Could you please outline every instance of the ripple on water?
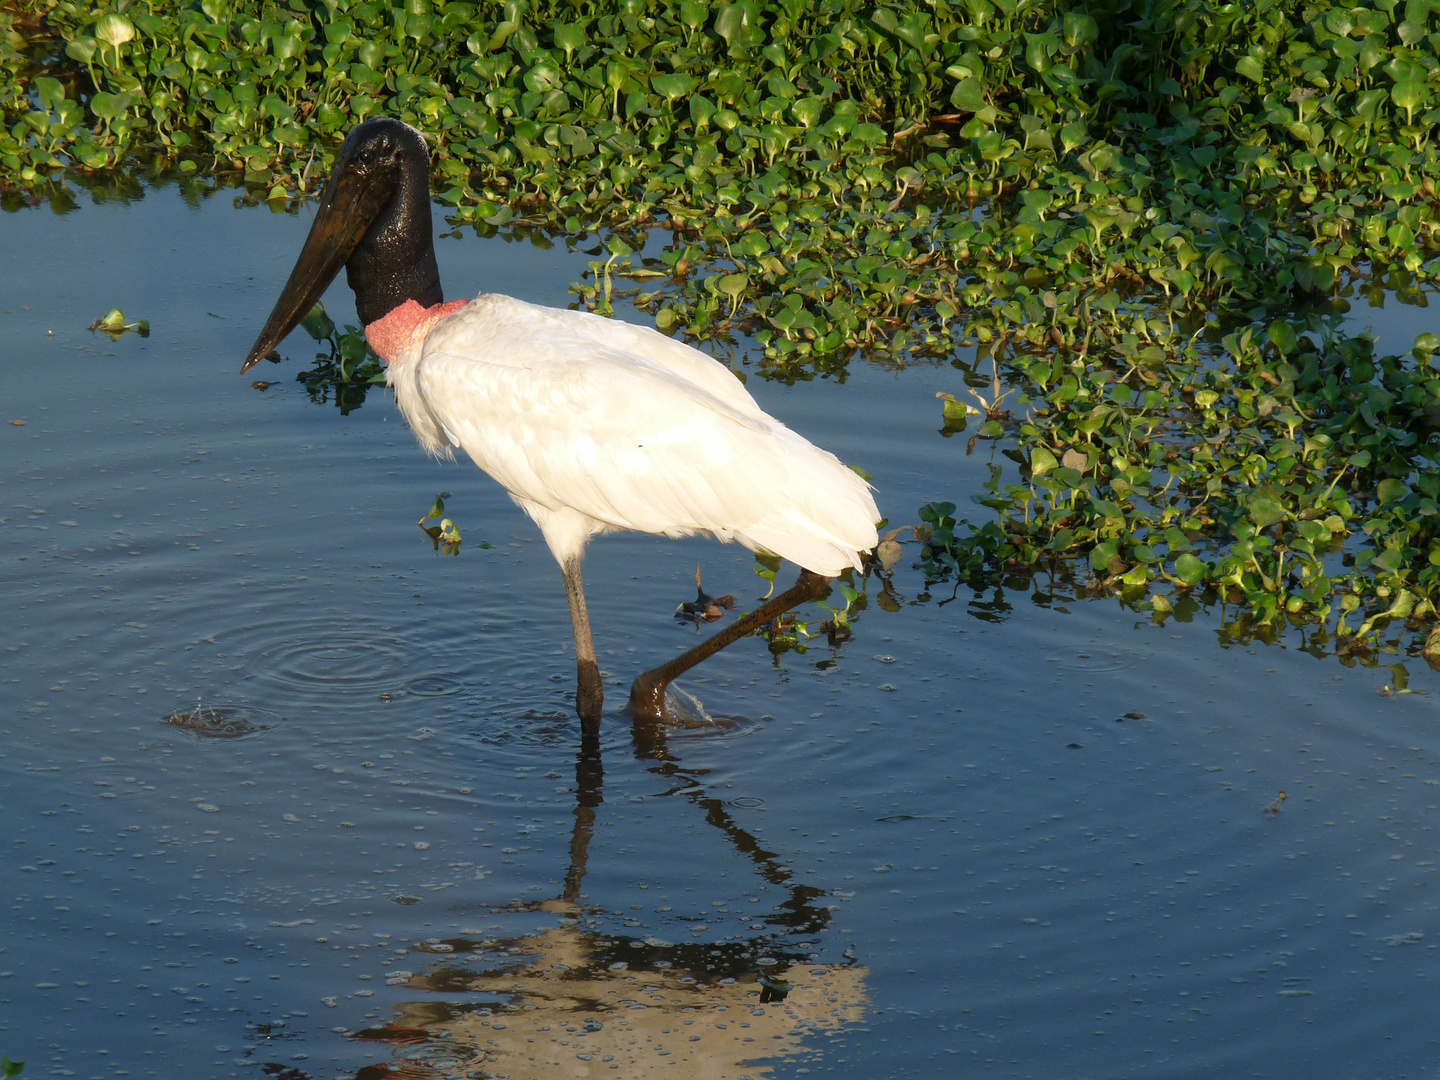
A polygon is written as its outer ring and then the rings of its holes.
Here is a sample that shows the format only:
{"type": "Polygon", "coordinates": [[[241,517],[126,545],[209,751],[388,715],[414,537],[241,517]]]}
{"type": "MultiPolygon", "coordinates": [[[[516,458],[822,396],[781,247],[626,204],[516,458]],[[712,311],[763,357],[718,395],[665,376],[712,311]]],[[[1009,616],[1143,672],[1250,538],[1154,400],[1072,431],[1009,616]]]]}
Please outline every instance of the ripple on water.
{"type": "Polygon", "coordinates": [[[765,800],[759,797],[747,796],[742,796],[724,801],[724,805],[731,808],[744,809],[755,809],[765,806],[765,800]]]}
{"type": "Polygon", "coordinates": [[[470,736],[487,745],[498,746],[518,745],[547,747],[568,746],[577,741],[579,734],[579,722],[572,712],[554,711],[531,708],[517,714],[508,710],[491,713],[481,721],[481,726],[471,729],[470,736]]]}
{"type": "Polygon", "coordinates": [[[1138,650],[1122,649],[1106,646],[1093,646],[1072,654],[1055,655],[1049,658],[1049,662],[1062,670],[1080,673],[1091,673],[1112,672],[1136,666],[1141,660],[1138,650]]]}
{"type": "Polygon", "coordinates": [[[400,692],[407,696],[427,698],[449,696],[459,693],[467,686],[464,680],[458,673],[444,672],[416,676],[403,684],[400,692]]]}
{"type": "Polygon", "coordinates": [[[316,618],[269,623],[250,632],[246,656],[247,666],[256,678],[284,692],[290,698],[326,703],[355,694],[376,695],[383,691],[391,692],[417,679],[414,669],[425,665],[413,655],[415,635],[372,620],[352,619],[337,621],[316,618]]]}

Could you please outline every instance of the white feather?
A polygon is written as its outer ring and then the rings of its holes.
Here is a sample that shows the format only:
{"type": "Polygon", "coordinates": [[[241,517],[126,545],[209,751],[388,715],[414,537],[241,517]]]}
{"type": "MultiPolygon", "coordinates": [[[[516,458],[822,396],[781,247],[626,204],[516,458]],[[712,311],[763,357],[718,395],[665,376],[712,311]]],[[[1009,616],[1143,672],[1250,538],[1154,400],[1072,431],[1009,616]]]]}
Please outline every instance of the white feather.
{"type": "Polygon", "coordinates": [[[653,330],[580,312],[546,308],[490,293],[442,319],[391,364],[390,377],[401,410],[428,452],[449,457],[451,446],[460,447],[535,519],[558,561],[578,556],[591,535],[621,529],[676,536],[704,533],[776,554],[817,573],[833,576],[876,545],[878,512],[867,483],[843,464],[762,411],[732,372],[712,358],[653,330]]]}

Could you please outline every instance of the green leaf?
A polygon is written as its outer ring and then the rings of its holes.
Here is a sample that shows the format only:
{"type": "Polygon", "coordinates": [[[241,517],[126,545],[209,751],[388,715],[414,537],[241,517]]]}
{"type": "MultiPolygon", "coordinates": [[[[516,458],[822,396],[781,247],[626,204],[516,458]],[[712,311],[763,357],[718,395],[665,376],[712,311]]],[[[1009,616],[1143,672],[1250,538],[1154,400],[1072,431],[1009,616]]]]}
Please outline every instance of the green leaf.
{"type": "Polygon", "coordinates": [[[952,90],[950,98],[952,106],[959,110],[973,113],[978,112],[984,108],[986,104],[980,79],[966,76],[958,81],[952,90]]]}
{"type": "Polygon", "coordinates": [[[1422,24],[1407,21],[1403,21],[1395,28],[1402,44],[1408,47],[1413,47],[1426,37],[1426,27],[1422,24]]]}
{"type": "Polygon", "coordinates": [[[1396,106],[1409,112],[1424,105],[1428,98],[1428,89],[1425,82],[1418,79],[1407,79],[1396,83],[1391,87],[1390,94],[1392,100],[1396,106]]]}
{"type": "Polygon", "coordinates": [[[41,76],[36,78],[35,83],[37,94],[41,108],[48,111],[53,110],[61,103],[65,101],[66,97],[63,85],[60,81],[49,77],[41,76]]]}
{"type": "Polygon", "coordinates": [[[1082,49],[1092,44],[1098,39],[1099,29],[1096,20],[1088,14],[1072,12],[1066,12],[1063,17],[1063,37],[1066,44],[1072,50],[1082,49]]]}
{"type": "Polygon", "coordinates": [[[1038,446],[1031,450],[1030,461],[1031,476],[1042,476],[1059,466],[1059,463],[1052,452],[1044,446],[1038,446]]]}
{"type": "Polygon", "coordinates": [[[1401,500],[1410,492],[1404,481],[1393,478],[1386,478],[1377,485],[1377,499],[1380,506],[1386,506],[1401,500]]]}
{"type": "Polygon", "coordinates": [[[749,283],[748,276],[742,273],[737,273],[723,276],[718,283],[720,290],[733,300],[737,300],[743,294],[749,283]]]}
{"type": "Polygon", "coordinates": [[[1267,336],[1281,354],[1288,356],[1294,352],[1298,344],[1298,336],[1292,325],[1285,321],[1275,321],[1268,327],[1267,336]]]}
{"type": "Polygon", "coordinates": [[[1078,120],[1067,124],[1060,130],[1061,141],[1066,153],[1072,152],[1086,142],[1088,138],[1088,128],[1083,122],[1078,120]]]}
{"type": "Polygon", "coordinates": [[[882,7],[876,10],[872,17],[873,24],[880,29],[893,35],[899,30],[899,21],[894,13],[887,8],[882,7]]]}
{"type": "Polygon", "coordinates": [[[1264,77],[1263,65],[1260,60],[1253,56],[1247,55],[1238,60],[1236,64],[1236,72],[1241,75],[1257,83],[1262,82],[1264,77]]]}
{"type": "Polygon", "coordinates": [[[93,32],[97,40],[118,51],[119,46],[132,40],[135,36],[135,26],[129,18],[122,14],[111,12],[101,17],[94,25],[93,32]]]}
{"type": "Polygon", "coordinates": [[[108,122],[114,121],[125,115],[129,108],[132,100],[128,94],[112,94],[105,92],[96,92],[91,98],[89,103],[92,111],[97,117],[108,122]]]}
{"type": "Polygon", "coordinates": [[[1340,37],[1347,37],[1355,27],[1355,22],[1351,12],[1343,8],[1336,7],[1325,16],[1325,26],[1332,33],[1340,37]]]}
{"type": "Polygon", "coordinates": [[[577,23],[560,23],[555,25],[553,33],[555,45],[566,50],[567,58],[574,52],[584,47],[586,40],[584,27],[577,23]]]}
{"type": "Polygon", "coordinates": [[[665,75],[655,75],[650,80],[652,88],[661,94],[669,101],[673,101],[691,92],[696,84],[695,78],[687,74],[676,73],[665,75]]]}
{"type": "Polygon", "coordinates": [[[301,325],[308,335],[318,341],[329,339],[335,332],[335,325],[326,312],[322,304],[316,303],[302,320],[301,325]]]}
{"type": "Polygon", "coordinates": [[[759,7],[751,0],[739,0],[739,2],[726,4],[721,10],[714,23],[715,32],[724,39],[728,47],[734,48],[748,44],[759,18],[759,7]]]}
{"type": "Polygon", "coordinates": [[[1250,502],[1248,508],[1250,517],[1257,529],[1264,529],[1284,519],[1287,515],[1285,510],[1271,498],[1264,496],[1256,496],[1250,502]]]}
{"type": "Polygon", "coordinates": [[[1053,47],[1053,40],[1049,34],[1026,34],[1025,60],[1028,66],[1038,73],[1043,74],[1051,68],[1052,64],[1051,56],[1053,47]]]}
{"type": "Polygon", "coordinates": [[[92,37],[80,36],[66,44],[65,53],[68,57],[82,63],[89,64],[93,59],[98,47],[98,42],[92,37]]]}
{"type": "Polygon", "coordinates": [[[697,30],[706,23],[709,13],[708,4],[702,0],[684,0],[680,8],[680,17],[682,22],[693,31],[697,30]]]}
{"type": "Polygon", "coordinates": [[[1146,567],[1142,564],[1138,564],[1121,577],[1121,581],[1127,586],[1131,587],[1144,586],[1148,581],[1148,573],[1146,567]]]}
{"type": "Polygon", "coordinates": [[[1174,561],[1175,577],[1187,587],[1193,587],[1203,580],[1205,572],[1205,564],[1195,555],[1187,552],[1178,556],[1174,561]]]}
{"type": "Polygon", "coordinates": [[[1097,572],[1102,572],[1106,571],[1112,559],[1118,558],[1118,541],[1110,540],[1096,545],[1089,553],[1089,561],[1092,568],[1097,572]]]}

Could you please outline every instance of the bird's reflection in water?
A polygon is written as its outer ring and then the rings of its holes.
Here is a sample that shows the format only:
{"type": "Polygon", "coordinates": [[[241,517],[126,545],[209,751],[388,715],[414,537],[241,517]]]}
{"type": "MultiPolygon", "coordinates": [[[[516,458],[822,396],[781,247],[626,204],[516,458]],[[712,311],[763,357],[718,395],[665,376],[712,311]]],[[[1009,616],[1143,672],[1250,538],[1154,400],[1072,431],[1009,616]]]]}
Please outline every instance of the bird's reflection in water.
{"type": "Polygon", "coordinates": [[[798,884],[779,859],[733,819],[723,801],[706,793],[701,771],[687,769],[669,747],[665,726],[638,722],[634,728],[634,753],[670,784],[666,794],[690,801],[766,882],[788,893],[786,901],[763,918],[765,930],[719,942],[668,942],[654,935],[632,936],[592,927],[581,894],[589,847],[602,799],[603,768],[597,740],[586,739],[576,762],[576,802],[568,868],[561,896],[518,910],[553,915],[559,925],[512,937],[454,937],[428,947],[442,952],[430,967],[410,974],[403,987],[433,995],[397,1006],[390,1023],[354,1034],[355,1039],[392,1046],[392,1060],[360,1070],[355,1079],[503,1076],[516,1080],[599,1077],[682,1077],[700,1080],[771,1075],[766,1062],[816,1050],[812,1040],[861,1021],[867,1002],[866,969],[852,962],[819,965],[812,953],[813,938],[827,928],[831,914],[823,890],[798,884]]]}

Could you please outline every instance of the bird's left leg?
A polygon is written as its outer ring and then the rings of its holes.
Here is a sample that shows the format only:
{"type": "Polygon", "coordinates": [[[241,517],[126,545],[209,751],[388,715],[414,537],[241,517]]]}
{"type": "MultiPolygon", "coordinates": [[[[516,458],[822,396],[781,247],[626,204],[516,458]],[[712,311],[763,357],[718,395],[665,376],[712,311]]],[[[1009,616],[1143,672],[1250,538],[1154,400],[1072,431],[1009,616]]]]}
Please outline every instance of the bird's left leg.
{"type": "Polygon", "coordinates": [[[803,569],[796,584],[783,593],[668,663],[644,673],[632,684],[630,704],[634,717],[643,720],[666,720],[664,705],[666,689],[669,683],[696,665],[735,641],[759,628],[792,608],[822,596],[832,579],[803,569]]]}
{"type": "Polygon", "coordinates": [[[582,732],[587,736],[595,736],[598,732],[603,710],[603,689],[590,628],[580,569],[579,556],[564,560],[562,567],[571,614],[575,641],[577,670],[576,711],[582,722],[582,732]]]}

